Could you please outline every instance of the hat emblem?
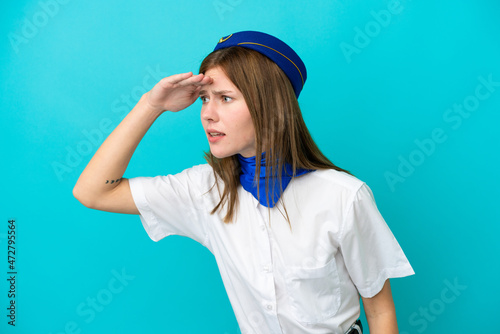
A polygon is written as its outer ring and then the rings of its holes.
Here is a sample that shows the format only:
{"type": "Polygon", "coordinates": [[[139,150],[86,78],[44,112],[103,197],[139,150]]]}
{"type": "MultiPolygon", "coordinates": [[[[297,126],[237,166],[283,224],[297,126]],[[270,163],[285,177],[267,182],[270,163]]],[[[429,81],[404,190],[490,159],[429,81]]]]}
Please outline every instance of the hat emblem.
{"type": "Polygon", "coordinates": [[[228,36],[224,38],[225,37],[220,38],[219,42],[217,43],[221,43],[224,42],[230,38],[233,34],[232,34],[228,36]]]}

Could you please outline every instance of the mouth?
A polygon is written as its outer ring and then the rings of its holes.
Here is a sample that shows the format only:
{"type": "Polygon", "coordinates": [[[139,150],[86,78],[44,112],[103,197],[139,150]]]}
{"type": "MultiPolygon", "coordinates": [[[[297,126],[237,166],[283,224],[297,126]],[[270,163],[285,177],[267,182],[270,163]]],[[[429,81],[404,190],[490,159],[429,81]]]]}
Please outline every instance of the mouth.
{"type": "Polygon", "coordinates": [[[207,130],[208,139],[210,143],[214,143],[219,140],[223,138],[226,134],[218,131],[216,130],[211,129],[207,130]]]}
{"type": "Polygon", "coordinates": [[[214,137],[224,136],[225,134],[217,132],[209,132],[209,136],[214,137]]]}
{"type": "Polygon", "coordinates": [[[211,137],[218,137],[225,136],[225,133],[219,131],[214,129],[207,129],[207,134],[211,137]]]}

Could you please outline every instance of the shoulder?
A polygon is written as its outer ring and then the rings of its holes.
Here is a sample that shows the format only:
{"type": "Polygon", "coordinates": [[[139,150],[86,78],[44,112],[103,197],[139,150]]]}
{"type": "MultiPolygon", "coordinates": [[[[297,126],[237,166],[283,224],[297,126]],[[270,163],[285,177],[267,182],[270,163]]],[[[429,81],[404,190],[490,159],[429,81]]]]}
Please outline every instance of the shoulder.
{"type": "Polygon", "coordinates": [[[144,187],[161,189],[177,187],[205,188],[214,184],[215,179],[212,167],[207,164],[199,164],[185,169],[179,172],[173,172],[169,174],[160,175],[153,177],[138,177],[130,179],[129,181],[134,184],[142,184],[144,187]]]}
{"type": "Polygon", "coordinates": [[[182,170],[178,172],[173,171],[167,174],[159,175],[155,177],[159,178],[178,178],[209,177],[213,174],[213,170],[211,166],[208,164],[200,164],[182,170]]]}
{"type": "Polygon", "coordinates": [[[183,174],[187,174],[198,175],[208,177],[208,176],[213,175],[213,168],[207,163],[205,164],[201,164],[193,166],[182,171],[180,174],[185,173],[183,174]]]}
{"type": "Polygon", "coordinates": [[[212,168],[209,164],[200,164],[188,168],[176,174],[167,175],[162,177],[170,180],[190,185],[195,187],[199,186],[203,188],[207,185],[213,186],[215,179],[214,172],[212,168]]]}
{"type": "Polygon", "coordinates": [[[355,193],[366,183],[350,174],[332,169],[324,169],[322,170],[317,170],[313,172],[306,174],[307,178],[304,178],[304,182],[311,186],[318,187],[318,189],[330,189],[333,191],[339,191],[349,193],[355,193]]]}
{"type": "Polygon", "coordinates": [[[363,181],[347,173],[331,169],[325,169],[323,170],[318,170],[305,174],[294,179],[292,189],[293,189],[289,194],[297,199],[297,203],[313,208],[337,208],[339,212],[344,212],[356,199],[360,191],[367,186],[363,181]]]}

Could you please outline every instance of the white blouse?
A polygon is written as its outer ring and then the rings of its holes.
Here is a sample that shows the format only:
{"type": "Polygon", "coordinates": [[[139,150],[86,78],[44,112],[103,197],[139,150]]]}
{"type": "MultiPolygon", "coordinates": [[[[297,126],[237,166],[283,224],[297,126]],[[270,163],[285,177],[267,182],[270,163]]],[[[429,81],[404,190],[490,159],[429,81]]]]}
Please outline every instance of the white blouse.
{"type": "Polygon", "coordinates": [[[279,204],[270,210],[262,205],[240,185],[238,189],[239,205],[234,223],[223,223],[224,212],[211,215],[210,212],[219,199],[212,168],[206,164],[193,167],[175,175],[131,178],[130,186],[143,226],[152,240],[157,241],[172,234],[190,237],[208,248],[215,257],[229,298],[242,333],[344,333],[360,315],[360,296],[372,297],[381,290],[386,279],[414,275],[413,269],[377,208],[371,191],[367,185],[351,175],[333,170],[318,170],[293,179],[282,195],[292,228],[282,215],[283,207],[279,204]]]}

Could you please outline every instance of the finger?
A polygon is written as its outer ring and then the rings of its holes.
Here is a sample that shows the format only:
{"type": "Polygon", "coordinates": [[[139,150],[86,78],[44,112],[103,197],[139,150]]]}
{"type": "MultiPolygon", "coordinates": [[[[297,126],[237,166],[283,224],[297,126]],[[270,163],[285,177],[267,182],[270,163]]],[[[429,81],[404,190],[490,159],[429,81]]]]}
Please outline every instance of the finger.
{"type": "Polygon", "coordinates": [[[183,86],[187,86],[192,85],[197,86],[201,86],[209,84],[213,82],[213,79],[203,74],[197,74],[199,75],[194,75],[184,80],[177,83],[178,85],[183,86]]]}
{"type": "Polygon", "coordinates": [[[166,83],[172,84],[176,84],[181,82],[193,76],[193,73],[191,72],[185,72],[187,73],[182,73],[170,76],[162,79],[161,81],[163,81],[166,83]]]}
{"type": "Polygon", "coordinates": [[[204,76],[204,77],[200,83],[200,84],[205,85],[213,83],[213,78],[212,78],[208,76],[204,76]]]}
{"type": "Polygon", "coordinates": [[[199,96],[199,94],[202,88],[202,86],[196,86],[192,93],[192,95],[194,98],[198,98],[199,96]]]}

